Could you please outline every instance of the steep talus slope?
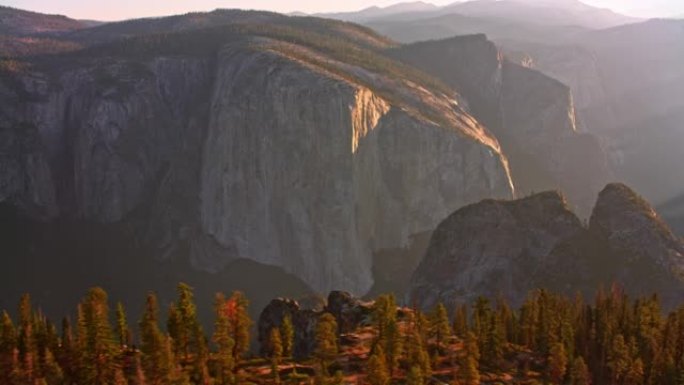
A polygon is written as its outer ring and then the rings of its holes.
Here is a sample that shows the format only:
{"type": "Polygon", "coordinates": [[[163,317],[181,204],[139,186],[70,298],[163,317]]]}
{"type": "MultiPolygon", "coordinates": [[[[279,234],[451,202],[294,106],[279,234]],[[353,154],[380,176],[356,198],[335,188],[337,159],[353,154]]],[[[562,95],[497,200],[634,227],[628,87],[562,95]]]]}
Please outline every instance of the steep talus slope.
{"type": "Polygon", "coordinates": [[[481,295],[489,296],[502,295],[516,303],[521,302],[528,291],[538,288],[547,288],[570,294],[581,293],[591,297],[600,286],[607,287],[614,283],[624,286],[626,292],[635,295],[646,295],[657,292],[667,306],[674,306],[684,293],[684,246],[660,219],[651,206],[630,189],[622,184],[610,184],[600,193],[588,227],[584,227],[557,193],[542,193],[517,201],[505,202],[488,200],[459,210],[441,223],[433,234],[428,251],[412,279],[411,300],[427,308],[441,300],[450,303],[468,302],[481,295]]]}
{"type": "Polygon", "coordinates": [[[412,235],[429,231],[450,211],[485,197],[511,198],[513,189],[505,158],[496,139],[459,105],[454,92],[425,74],[363,48],[381,38],[344,23],[297,17],[291,24],[243,24],[138,37],[56,56],[21,59],[26,67],[2,70],[0,129],[3,138],[0,169],[10,171],[0,175],[0,199],[35,219],[47,221],[71,220],[82,224],[123,225],[133,245],[143,245],[151,258],[165,261],[186,257],[197,270],[220,273],[242,258],[279,267],[320,291],[341,287],[360,294],[370,289],[373,251],[404,246],[412,235]]]}
{"type": "Polygon", "coordinates": [[[575,113],[572,96],[568,87],[539,72],[505,60],[494,45],[482,34],[406,45],[392,50],[391,54],[403,61],[434,75],[456,88],[467,101],[473,115],[490,127],[500,140],[509,158],[513,175],[519,192],[524,193],[549,189],[560,189],[568,194],[570,200],[583,215],[590,211],[591,201],[610,176],[605,155],[596,137],[576,131],[575,113]]]}

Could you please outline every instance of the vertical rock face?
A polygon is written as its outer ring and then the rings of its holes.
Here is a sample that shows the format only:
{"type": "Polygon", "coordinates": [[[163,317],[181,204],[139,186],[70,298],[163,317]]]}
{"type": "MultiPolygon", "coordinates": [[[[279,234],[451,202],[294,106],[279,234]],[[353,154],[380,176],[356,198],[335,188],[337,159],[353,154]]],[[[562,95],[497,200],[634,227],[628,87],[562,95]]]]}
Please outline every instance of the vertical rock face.
{"type": "MultiPolygon", "coordinates": [[[[203,229],[225,247],[236,250],[237,256],[280,266],[302,278],[320,292],[342,287],[360,294],[372,286],[371,270],[373,249],[407,244],[410,235],[430,230],[446,213],[483,195],[506,196],[512,193],[505,166],[496,149],[470,137],[462,123],[454,127],[442,127],[411,114],[378,96],[369,88],[317,67],[304,65],[272,51],[253,51],[234,46],[225,49],[220,56],[208,134],[203,155],[201,194],[201,218],[203,229]]],[[[229,259],[201,261],[203,267],[221,268],[229,259]]]]}
{"type": "Polygon", "coordinates": [[[25,211],[46,219],[67,218],[89,223],[134,223],[135,241],[151,247],[158,259],[178,252],[189,253],[194,268],[212,272],[220,271],[238,257],[284,268],[320,292],[339,287],[360,294],[371,288],[373,250],[403,247],[413,234],[429,231],[451,211],[485,197],[509,198],[514,194],[506,160],[495,138],[443,91],[430,90],[408,77],[388,76],[383,69],[342,62],[310,48],[261,38],[240,38],[224,42],[219,52],[169,55],[150,53],[144,55],[100,58],[97,51],[72,58],[67,54],[49,76],[40,72],[15,74],[2,79],[0,114],[0,170],[0,201],[23,207],[25,211]]]}
{"type": "Polygon", "coordinates": [[[60,75],[55,85],[40,75],[22,78],[13,95],[16,102],[6,104],[2,112],[4,130],[22,135],[24,139],[3,141],[4,144],[21,143],[32,146],[19,155],[24,157],[31,156],[35,159],[27,164],[25,180],[41,178],[41,184],[23,183],[25,189],[31,189],[25,194],[8,194],[7,201],[27,200],[53,217],[58,215],[105,223],[120,221],[128,215],[146,198],[145,194],[152,190],[164,166],[169,166],[183,144],[176,139],[184,136],[192,99],[206,86],[207,64],[199,60],[159,58],[146,63],[115,61],[108,63],[93,62],[86,66],[69,70],[60,75]],[[40,158],[46,163],[38,167],[40,158]]]}
{"type": "Polygon", "coordinates": [[[571,212],[557,193],[544,193],[513,202],[485,201],[459,210],[442,223],[434,233],[426,256],[412,278],[412,299],[426,308],[439,302],[468,302],[481,295],[492,296],[503,295],[515,303],[521,302],[529,290],[547,288],[572,294],[579,292],[591,296],[600,286],[607,287],[614,283],[623,285],[627,293],[634,295],[648,295],[657,292],[667,306],[675,306],[684,294],[684,246],[662,221],[648,203],[627,187],[620,184],[610,184],[600,194],[587,229],[583,227],[577,217],[571,212]]]}
{"type": "Polygon", "coordinates": [[[525,193],[549,189],[560,189],[568,194],[569,201],[583,214],[588,214],[593,198],[606,182],[610,175],[605,154],[597,139],[591,135],[577,132],[572,96],[568,87],[538,71],[515,64],[503,59],[495,45],[482,34],[421,43],[417,43],[398,48],[391,54],[400,59],[440,78],[461,92],[474,116],[490,127],[498,137],[511,163],[512,174],[519,192],[525,193]]]}

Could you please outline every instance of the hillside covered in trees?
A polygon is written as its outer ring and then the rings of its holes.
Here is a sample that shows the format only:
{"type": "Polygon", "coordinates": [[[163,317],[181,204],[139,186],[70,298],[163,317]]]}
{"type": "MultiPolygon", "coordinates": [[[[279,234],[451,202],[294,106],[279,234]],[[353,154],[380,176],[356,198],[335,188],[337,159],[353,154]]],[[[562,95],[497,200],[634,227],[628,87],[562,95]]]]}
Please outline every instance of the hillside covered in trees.
{"type": "Polygon", "coordinates": [[[227,297],[217,293],[214,300],[215,323],[206,329],[198,320],[191,286],[180,283],[177,288],[177,300],[167,306],[159,304],[155,293],[148,293],[141,320],[128,320],[123,303],[112,306],[102,288],[91,288],[76,308],[75,318],[66,317],[58,324],[46,318],[26,294],[20,300],[16,320],[4,311],[0,324],[0,383],[9,385],[32,384],[138,384],[374,384],[466,384],[678,385],[684,383],[684,305],[668,314],[662,310],[657,296],[632,300],[616,287],[600,292],[591,303],[541,290],[531,292],[523,305],[515,311],[502,299],[479,298],[473,303],[448,310],[442,303],[427,313],[397,305],[393,296],[383,296],[366,303],[341,292],[332,292],[324,309],[301,309],[293,300],[275,299],[262,313],[258,323],[260,354],[252,344],[253,322],[248,315],[248,299],[238,291],[227,297]]]}

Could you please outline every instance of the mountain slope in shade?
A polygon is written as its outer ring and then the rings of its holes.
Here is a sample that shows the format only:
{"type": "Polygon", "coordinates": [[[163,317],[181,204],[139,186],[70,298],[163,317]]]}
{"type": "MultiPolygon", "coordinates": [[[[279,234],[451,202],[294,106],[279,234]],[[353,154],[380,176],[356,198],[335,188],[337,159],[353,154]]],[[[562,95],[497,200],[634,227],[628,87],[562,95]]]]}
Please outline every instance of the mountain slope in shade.
{"type": "Polygon", "coordinates": [[[0,6],[0,35],[30,35],[48,33],[55,33],[71,31],[88,27],[89,23],[83,22],[59,15],[49,15],[2,6],[0,6]]]}
{"type": "Polygon", "coordinates": [[[549,192],[510,202],[489,200],[458,210],[438,226],[433,235],[427,253],[412,278],[411,300],[426,308],[442,301],[449,303],[469,303],[477,297],[503,295],[515,303],[520,303],[528,291],[538,288],[546,288],[570,294],[580,293],[590,297],[602,286],[606,287],[614,283],[621,284],[631,295],[648,295],[656,291],[668,306],[674,305],[684,296],[684,245],[661,220],[650,205],[625,185],[611,183],[600,193],[588,227],[584,227],[579,220],[568,208],[561,194],[549,192]]]}

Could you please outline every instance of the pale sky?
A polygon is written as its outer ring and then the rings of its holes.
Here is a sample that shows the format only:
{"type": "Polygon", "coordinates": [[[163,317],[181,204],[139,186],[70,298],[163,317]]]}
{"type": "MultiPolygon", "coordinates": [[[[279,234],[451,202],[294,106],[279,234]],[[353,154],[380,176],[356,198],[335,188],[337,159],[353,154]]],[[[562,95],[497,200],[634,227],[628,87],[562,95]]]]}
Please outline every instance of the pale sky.
{"type": "MultiPolygon", "coordinates": [[[[0,5],[4,5],[46,13],[61,14],[80,19],[90,19],[111,21],[139,17],[160,16],[184,13],[192,11],[207,11],[219,8],[263,9],[286,13],[296,11],[301,11],[309,13],[322,12],[354,11],[373,5],[384,6],[394,4],[403,0],[212,0],[0,0],[0,5]]],[[[622,13],[643,17],[651,17],[684,15],[684,0],[583,0],[589,4],[610,8],[622,13]]],[[[434,4],[443,5],[454,2],[454,0],[426,0],[434,4]]]]}

